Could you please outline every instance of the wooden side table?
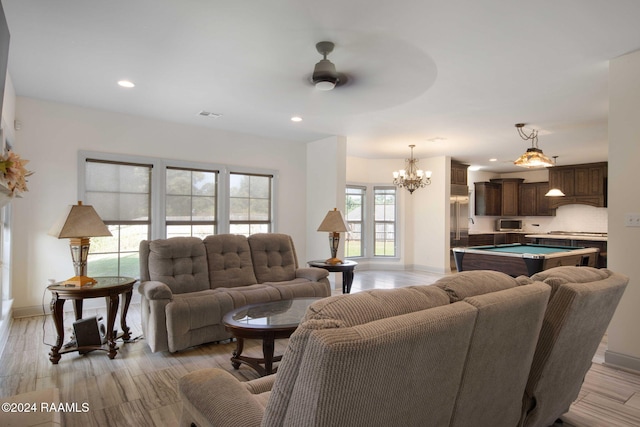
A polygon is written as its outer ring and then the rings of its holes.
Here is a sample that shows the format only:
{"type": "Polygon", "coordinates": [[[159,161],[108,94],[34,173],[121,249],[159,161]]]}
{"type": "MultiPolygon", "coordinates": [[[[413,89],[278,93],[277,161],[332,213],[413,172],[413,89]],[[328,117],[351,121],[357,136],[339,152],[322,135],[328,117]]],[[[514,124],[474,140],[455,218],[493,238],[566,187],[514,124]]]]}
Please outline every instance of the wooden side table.
{"type": "Polygon", "coordinates": [[[126,316],[132,296],[133,285],[137,279],[127,277],[112,276],[108,277],[96,277],[97,283],[80,287],[64,285],[62,281],[46,287],[52,294],[51,308],[57,333],[57,339],[49,354],[50,361],[54,364],[58,363],[62,354],[74,351],[83,351],[100,350],[107,351],[110,359],[114,358],[117,353],[116,339],[121,337],[125,340],[130,339],[129,329],[126,323],[126,316]],[[61,350],[64,338],[64,321],[63,306],[67,299],[74,301],[75,320],[80,320],[82,316],[83,299],[105,297],[107,305],[107,346],[100,345],[98,346],[72,347],[61,350]],[[120,313],[120,320],[122,331],[117,337],[114,331],[114,325],[119,303],[120,295],[124,295],[124,300],[120,313]]]}
{"type": "Polygon", "coordinates": [[[350,293],[351,288],[354,276],[354,270],[357,265],[357,262],[349,260],[344,260],[342,264],[328,264],[323,260],[316,260],[307,262],[308,266],[322,268],[330,272],[342,272],[342,289],[344,295],[350,293]]]}

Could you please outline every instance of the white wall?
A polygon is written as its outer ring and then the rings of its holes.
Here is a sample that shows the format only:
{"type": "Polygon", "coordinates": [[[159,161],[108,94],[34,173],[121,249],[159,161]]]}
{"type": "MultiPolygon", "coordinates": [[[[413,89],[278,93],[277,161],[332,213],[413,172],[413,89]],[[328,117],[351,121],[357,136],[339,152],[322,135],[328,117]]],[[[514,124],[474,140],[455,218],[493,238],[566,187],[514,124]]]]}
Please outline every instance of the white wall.
{"type": "MultiPolygon", "coordinates": [[[[307,164],[307,182],[306,193],[300,198],[306,198],[307,208],[307,249],[308,259],[300,260],[301,264],[308,260],[322,260],[330,258],[331,253],[328,238],[328,232],[318,232],[317,229],[325,217],[327,212],[336,208],[344,214],[345,198],[346,154],[346,139],[342,137],[331,137],[307,144],[306,160],[307,164]]],[[[338,254],[338,258],[343,257],[345,236],[342,232],[338,254]]]]}
{"type": "Polygon", "coordinates": [[[609,165],[608,169],[609,207],[609,215],[608,268],[627,275],[631,278],[628,286],[608,331],[608,349],[605,353],[605,362],[640,371],[640,335],[637,330],[640,319],[640,262],[638,262],[638,245],[640,241],[640,228],[624,227],[625,214],[630,213],[640,214],[640,169],[637,164],[640,157],[640,129],[638,125],[640,117],[640,85],[637,80],[640,73],[640,50],[610,61],[609,94],[609,165]]]}
{"type": "Polygon", "coordinates": [[[16,132],[16,151],[30,161],[28,167],[36,173],[29,180],[30,191],[13,203],[14,221],[13,283],[14,309],[40,305],[49,278],[61,280],[74,275],[67,241],[53,238],[46,233],[66,206],[77,202],[77,152],[81,150],[126,154],[273,169],[279,171],[277,231],[292,235],[301,262],[306,261],[306,148],[304,144],[278,141],[252,136],[166,122],[26,98],[18,97],[16,105],[16,119],[21,122],[21,130],[16,132]]]}
{"type": "Polygon", "coordinates": [[[423,189],[416,190],[411,196],[407,191],[402,190],[413,203],[413,209],[408,213],[412,216],[413,228],[408,240],[412,240],[413,256],[412,263],[408,267],[418,270],[445,273],[450,271],[449,263],[450,217],[449,213],[450,183],[450,158],[442,156],[420,160],[420,168],[432,171],[432,184],[423,189]]]}

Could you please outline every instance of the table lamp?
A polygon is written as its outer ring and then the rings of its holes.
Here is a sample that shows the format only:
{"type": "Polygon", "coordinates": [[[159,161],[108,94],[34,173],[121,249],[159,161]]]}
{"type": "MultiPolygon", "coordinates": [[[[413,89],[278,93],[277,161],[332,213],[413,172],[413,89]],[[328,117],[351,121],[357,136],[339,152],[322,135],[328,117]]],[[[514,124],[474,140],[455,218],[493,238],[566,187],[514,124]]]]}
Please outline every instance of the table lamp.
{"type": "Polygon", "coordinates": [[[349,228],[342,215],[335,207],[334,210],[328,212],[324,219],[318,228],[317,231],[329,232],[329,241],[331,253],[331,258],[326,260],[325,262],[330,265],[341,264],[344,262],[336,257],[340,239],[340,232],[348,232],[349,228]]]}
{"type": "Polygon", "coordinates": [[[65,285],[82,286],[96,283],[95,279],[86,276],[87,270],[87,260],[90,244],[90,237],[109,236],[113,236],[91,205],[83,205],[80,200],[77,205],[70,205],[66,213],[51,229],[48,234],[60,239],[65,238],[70,238],[70,248],[75,272],[75,276],[64,282],[65,285]]]}

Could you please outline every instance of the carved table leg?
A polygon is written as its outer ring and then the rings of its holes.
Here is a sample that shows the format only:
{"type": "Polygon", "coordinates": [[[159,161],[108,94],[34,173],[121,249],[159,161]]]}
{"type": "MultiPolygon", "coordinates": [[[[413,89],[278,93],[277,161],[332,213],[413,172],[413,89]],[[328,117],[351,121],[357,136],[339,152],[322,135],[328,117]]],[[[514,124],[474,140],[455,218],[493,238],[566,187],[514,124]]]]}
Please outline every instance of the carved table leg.
{"type": "Polygon", "coordinates": [[[130,330],[126,323],[126,316],[132,297],[132,291],[129,291],[124,294],[124,300],[123,304],[121,308],[120,318],[120,322],[123,333],[122,337],[124,341],[128,341],[131,337],[130,336],[130,330]]]}
{"type": "Polygon", "coordinates": [[[108,357],[111,359],[115,358],[117,353],[116,338],[116,334],[114,331],[114,327],[116,314],[118,310],[119,301],[119,297],[118,293],[107,297],[107,340],[109,348],[108,357]]]}
{"type": "Polygon", "coordinates": [[[241,355],[243,350],[244,340],[243,338],[236,338],[236,349],[233,351],[231,360],[233,368],[237,370],[238,369],[239,369],[241,363],[237,360],[241,355]]]}
{"type": "Polygon", "coordinates": [[[50,361],[54,364],[58,364],[61,357],[59,351],[62,346],[64,337],[64,330],[63,307],[65,300],[58,298],[57,294],[54,294],[51,301],[50,305],[57,333],[57,338],[55,346],[52,347],[49,356],[50,361]]]}

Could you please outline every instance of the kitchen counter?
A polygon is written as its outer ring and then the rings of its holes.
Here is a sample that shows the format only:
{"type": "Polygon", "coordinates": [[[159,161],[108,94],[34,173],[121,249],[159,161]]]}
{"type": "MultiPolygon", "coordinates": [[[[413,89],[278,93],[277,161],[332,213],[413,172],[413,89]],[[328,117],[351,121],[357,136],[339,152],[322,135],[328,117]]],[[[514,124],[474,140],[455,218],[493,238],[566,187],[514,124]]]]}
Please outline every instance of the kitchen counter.
{"type": "Polygon", "coordinates": [[[594,241],[600,241],[607,242],[607,237],[604,233],[582,234],[556,234],[550,233],[548,234],[527,234],[524,236],[528,238],[547,239],[554,239],[571,240],[594,241]]]}

